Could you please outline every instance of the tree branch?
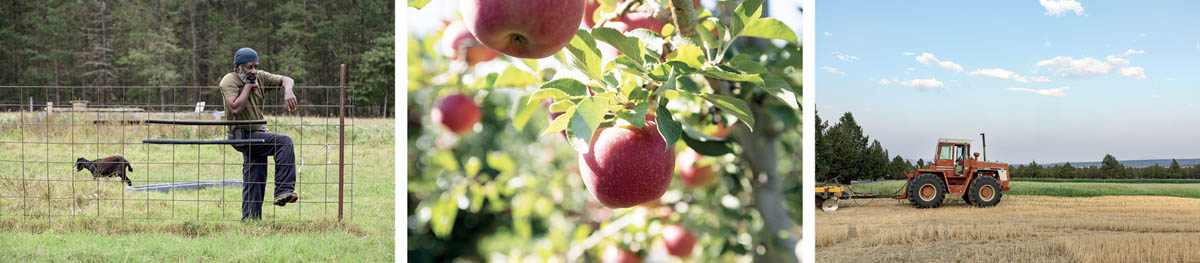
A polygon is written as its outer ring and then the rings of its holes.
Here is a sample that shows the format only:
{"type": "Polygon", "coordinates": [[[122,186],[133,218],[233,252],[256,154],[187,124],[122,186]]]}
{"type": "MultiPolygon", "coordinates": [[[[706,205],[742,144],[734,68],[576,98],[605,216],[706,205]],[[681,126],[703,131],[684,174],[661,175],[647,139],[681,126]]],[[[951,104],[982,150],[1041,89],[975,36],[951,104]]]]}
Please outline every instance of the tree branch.
{"type": "Polygon", "coordinates": [[[691,0],[671,0],[671,7],[673,22],[680,36],[686,38],[690,38],[696,36],[695,27],[696,23],[695,16],[695,9],[691,0]]]}

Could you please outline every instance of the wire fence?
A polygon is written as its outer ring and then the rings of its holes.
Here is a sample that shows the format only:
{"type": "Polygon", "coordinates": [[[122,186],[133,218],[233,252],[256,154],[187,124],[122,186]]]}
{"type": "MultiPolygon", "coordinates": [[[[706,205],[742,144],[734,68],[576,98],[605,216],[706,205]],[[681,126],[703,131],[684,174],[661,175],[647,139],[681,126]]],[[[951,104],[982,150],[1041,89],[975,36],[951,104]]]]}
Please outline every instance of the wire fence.
{"type": "Polygon", "coordinates": [[[275,162],[255,163],[268,165],[266,182],[242,182],[243,154],[227,143],[199,144],[228,139],[229,126],[199,124],[224,121],[223,99],[217,86],[114,86],[110,87],[0,86],[0,218],[19,218],[23,220],[53,220],[64,217],[83,217],[164,220],[239,221],[242,217],[242,185],[266,183],[262,219],[280,221],[340,220],[353,217],[354,183],[354,124],[355,108],[347,99],[355,88],[340,86],[296,86],[294,92],[300,103],[297,110],[289,111],[283,106],[283,88],[264,88],[264,102],[258,107],[264,114],[268,132],[289,135],[294,146],[296,178],[294,188],[300,200],[281,207],[273,204],[275,162]],[[93,176],[86,167],[79,167],[76,159],[94,160],[115,155],[123,156],[132,169],[124,170],[132,186],[117,178],[93,176]],[[148,140],[183,142],[167,144],[143,143],[148,140]],[[167,124],[182,121],[186,124],[167,124]]]}

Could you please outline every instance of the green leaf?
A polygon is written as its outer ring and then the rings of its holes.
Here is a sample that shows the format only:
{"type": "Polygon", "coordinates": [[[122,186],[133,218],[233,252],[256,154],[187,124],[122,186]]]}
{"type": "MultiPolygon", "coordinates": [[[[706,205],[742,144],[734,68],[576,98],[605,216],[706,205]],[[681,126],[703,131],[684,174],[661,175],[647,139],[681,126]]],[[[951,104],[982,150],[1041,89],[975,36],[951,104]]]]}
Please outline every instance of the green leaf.
{"type": "Polygon", "coordinates": [[[736,8],[735,13],[744,18],[750,18],[747,20],[753,20],[759,18],[761,15],[761,8],[763,4],[764,0],[748,0],[744,1],[736,8]]]}
{"type": "Polygon", "coordinates": [[[538,69],[538,64],[536,59],[529,59],[521,58],[523,59],[519,59],[532,70],[537,71],[538,69]]]}
{"type": "Polygon", "coordinates": [[[419,10],[421,9],[431,1],[432,0],[408,0],[408,6],[411,7],[415,8],[419,10]]]}
{"type": "Polygon", "coordinates": [[[528,121],[537,110],[540,103],[540,99],[534,99],[532,95],[528,98],[530,99],[518,98],[514,103],[513,115],[512,123],[517,131],[522,131],[524,127],[528,122],[528,121]]]}
{"type": "Polygon", "coordinates": [[[498,73],[491,73],[486,76],[481,78],[477,78],[471,87],[473,89],[491,89],[494,85],[498,77],[498,73]]]}
{"type": "Polygon", "coordinates": [[[685,75],[686,76],[680,76],[675,78],[676,82],[676,86],[677,90],[688,92],[694,94],[698,94],[702,93],[700,86],[689,77],[685,75]]]}
{"type": "Polygon", "coordinates": [[[760,19],[754,20],[747,24],[744,30],[742,31],[741,36],[774,39],[781,39],[793,43],[798,43],[797,38],[794,31],[782,22],[773,18],[764,18],[760,19]]]}
{"type": "Polygon", "coordinates": [[[681,138],[688,147],[703,155],[710,156],[719,156],[732,153],[732,147],[728,141],[718,140],[704,140],[692,137],[696,135],[691,132],[695,130],[686,126],[684,136],[681,138]]]}
{"type": "Polygon", "coordinates": [[[636,105],[634,109],[631,110],[627,109],[617,112],[617,116],[631,123],[635,127],[640,129],[644,127],[645,121],[645,117],[649,112],[652,103],[647,102],[643,102],[636,105]]]}
{"type": "Polygon", "coordinates": [[[693,68],[701,68],[705,59],[704,52],[699,47],[692,45],[681,45],[672,53],[668,57],[668,61],[677,61],[682,62],[693,68]]]}
{"type": "MultiPolygon", "coordinates": [[[[601,82],[607,86],[605,87],[619,87],[620,83],[616,76],[620,72],[616,71],[609,71],[604,77],[601,82]]],[[[594,89],[594,92],[601,93],[600,91],[595,91],[594,89]]],[[[607,90],[609,89],[605,89],[603,90],[607,90]]]]}
{"type": "Polygon", "coordinates": [[[591,32],[596,39],[607,43],[625,55],[629,57],[639,64],[644,63],[642,59],[642,45],[638,38],[625,36],[615,29],[602,27],[593,29],[591,32]]]}
{"type": "Polygon", "coordinates": [[[575,111],[568,124],[567,134],[569,143],[581,154],[589,152],[589,145],[593,134],[604,120],[604,115],[607,113],[608,105],[595,98],[590,97],[584,99],[575,107],[575,111]]]}
{"type": "Polygon", "coordinates": [[[566,47],[569,60],[571,66],[583,73],[591,79],[598,82],[602,77],[601,70],[601,62],[600,51],[597,49],[595,41],[589,33],[585,30],[578,30],[576,35],[569,43],[566,47]]]}
{"type": "Polygon", "coordinates": [[[527,103],[533,103],[538,102],[545,99],[550,99],[559,100],[566,99],[570,97],[567,93],[559,89],[547,88],[549,89],[540,89],[536,91],[528,97],[527,103]]]}
{"type": "Polygon", "coordinates": [[[495,81],[493,87],[523,87],[536,85],[541,82],[540,79],[533,74],[519,69],[513,65],[509,65],[499,76],[495,81]]]}
{"type": "Polygon", "coordinates": [[[650,30],[640,28],[625,33],[626,36],[636,38],[640,41],[642,46],[654,57],[660,56],[662,52],[662,47],[666,40],[664,40],[658,32],[654,32],[650,30]]]}
{"type": "Polygon", "coordinates": [[[435,235],[441,238],[448,238],[453,229],[454,223],[458,210],[456,196],[453,191],[448,191],[441,194],[441,195],[431,207],[432,216],[431,221],[431,228],[435,235]]]}
{"type": "Polygon", "coordinates": [[[700,96],[707,100],[717,107],[733,115],[744,122],[753,130],[755,121],[749,107],[746,102],[738,98],[727,96],[712,94],[704,94],[700,96]]]}
{"type": "Polygon", "coordinates": [[[748,19],[738,14],[739,15],[734,15],[730,17],[730,27],[727,33],[731,36],[728,38],[735,38],[740,35],[745,26],[745,20],[748,19]]]}
{"type": "Polygon", "coordinates": [[[781,100],[790,107],[796,110],[800,109],[796,94],[786,81],[781,78],[780,77],[770,73],[765,73],[758,75],[763,79],[764,84],[759,86],[775,97],[781,100]]]}
{"type": "Polygon", "coordinates": [[[667,100],[664,98],[659,100],[659,104],[656,110],[656,114],[655,118],[658,130],[666,143],[665,148],[668,152],[671,150],[671,146],[677,141],[678,141],[682,132],[682,125],[673,119],[670,111],[666,108],[667,100]]]}
{"type": "Polygon", "coordinates": [[[728,61],[727,60],[726,65],[743,72],[754,74],[764,73],[768,72],[761,62],[751,59],[750,56],[744,53],[736,55],[728,61]]]}
{"type": "Polygon", "coordinates": [[[645,68],[639,62],[635,62],[632,58],[624,55],[622,55],[613,60],[613,64],[614,63],[620,67],[618,68],[626,69],[634,72],[639,74],[646,72],[645,68]]]}
{"type": "Polygon", "coordinates": [[[575,105],[572,101],[566,100],[561,100],[563,101],[558,101],[552,104],[549,108],[550,112],[565,112],[575,105]]]}
{"type": "MultiPolygon", "coordinates": [[[[576,110],[576,106],[570,106],[570,108],[566,109],[563,114],[552,120],[549,126],[542,132],[540,136],[548,134],[557,133],[565,130],[568,126],[569,121],[573,116],[576,110]]],[[[552,106],[552,113],[557,111],[553,111],[553,107],[552,106]]],[[[569,101],[565,101],[563,102],[569,103],[569,101]]]]}
{"type": "Polygon", "coordinates": [[[701,73],[708,76],[721,79],[738,82],[751,82],[759,85],[763,84],[763,80],[757,75],[749,74],[741,74],[729,72],[714,68],[710,68],[703,71],[701,73]]]}
{"type": "Polygon", "coordinates": [[[562,78],[560,79],[556,79],[542,85],[540,89],[558,89],[564,91],[567,95],[572,96],[584,96],[588,95],[587,91],[587,87],[581,82],[577,80],[568,78],[562,78]]]}

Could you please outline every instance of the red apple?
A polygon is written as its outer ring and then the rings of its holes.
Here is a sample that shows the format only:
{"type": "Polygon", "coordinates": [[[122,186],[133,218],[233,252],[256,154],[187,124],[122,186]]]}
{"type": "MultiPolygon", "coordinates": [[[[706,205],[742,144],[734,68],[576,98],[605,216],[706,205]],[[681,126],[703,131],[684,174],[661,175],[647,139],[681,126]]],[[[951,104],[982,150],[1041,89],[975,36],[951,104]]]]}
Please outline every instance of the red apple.
{"type": "Polygon", "coordinates": [[[471,33],[485,45],[502,53],[516,57],[537,59],[551,56],[566,46],[575,34],[582,19],[586,0],[461,0],[460,4],[464,22],[471,33]]]}
{"type": "Polygon", "coordinates": [[[603,205],[610,208],[625,208],[659,199],[666,191],[670,183],[673,171],[674,156],[673,151],[666,149],[666,145],[652,117],[648,116],[642,130],[628,125],[602,128],[594,133],[587,153],[580,155],[580,174],[589,192],[603,205]]]}
{"type": "Polygon", "coordinates": [[[455,59],[459,59],[465,49],[465,54],[468,64],[472,66],[480,62],[492,60],[500,54],[495,51],[483,45],[471,34],[462,21],[454,21],[448,25],[443,32],[440,45],[447,53],[450,58],[455,59]]]}
{"type": "Polygon", "coordinates": [[[432,111],[432,118],[434,122],[441,124],[454,133],[460,135],[471,130],[476,123],[479,122],[481,114],[480,109],[472,99],[462,94],[456,94],[442,98],[437,102],[435,107],[432,111]]]}
{"type": "Polygon", "coordinates": [[[583,20],[585,25],[590,28],[595,25],[594,16],[595,12],[600,6],[599,0],[586,0],[588,1],[585,6],[585,10],[583,16],[583,20]]]}
{"type": "Polygon", "coordinates": [[[641,261],[637,254],[614,246],[610,246],[606,248],[602,256],[602,263],[640,263],[641,261]]]}
{"type": "Polygon", "coordinates": [[[696,241],[696,237],[691,233],[689,231],[678,225],[666,225],[662,231],[663,243],[665,248],[669,254],[682,258],[686,258],[690,256],[696,241]]]}
{"type": "Polygon", "coordinates": [[[695,188],[708,186],[718,178],[718,172],[712,164],[707,164],[701,165],[697,163],[703,156],[691,148],[687,148],[677,156],[675,164],[679,172],[680,178],[685,185],[690,188],[695,188]]]}

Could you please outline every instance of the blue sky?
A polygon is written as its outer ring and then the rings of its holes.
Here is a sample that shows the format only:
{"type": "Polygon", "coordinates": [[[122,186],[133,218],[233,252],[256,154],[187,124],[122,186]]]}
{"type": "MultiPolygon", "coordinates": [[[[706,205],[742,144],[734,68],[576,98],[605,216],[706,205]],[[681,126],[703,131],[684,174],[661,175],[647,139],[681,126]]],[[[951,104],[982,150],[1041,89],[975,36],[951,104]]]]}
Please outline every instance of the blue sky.
{"type": "Polygon", "coordinates": [[[983,2],[939,1],[822,1],[816,4],[816,73],[816,104],[819,116],[833,124],[844,112],[852,112],[869,137],[879,140],[891,154],[914,160],[933,157],[936,139],[943,137],[978,139],[980,131],[988,134],[988,159],[1012,163],[1078,161],[1099,161],[1107,152],[1122,160],[1168,158],[1200,158],[1200,76],[1200,18],[1200,1],[1087,1],[1027,0],[983,2]]]}

